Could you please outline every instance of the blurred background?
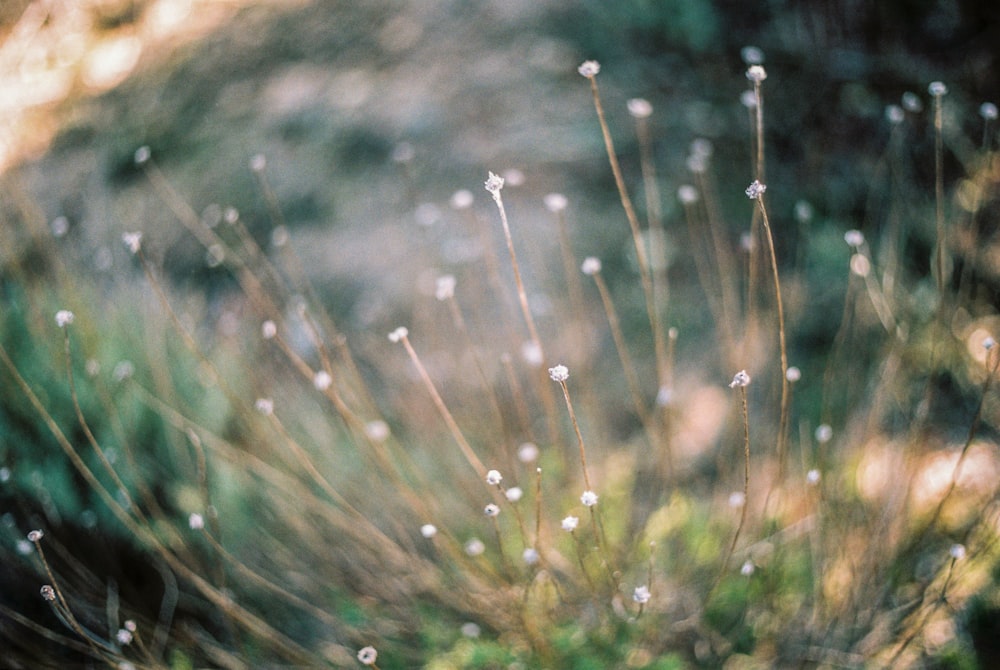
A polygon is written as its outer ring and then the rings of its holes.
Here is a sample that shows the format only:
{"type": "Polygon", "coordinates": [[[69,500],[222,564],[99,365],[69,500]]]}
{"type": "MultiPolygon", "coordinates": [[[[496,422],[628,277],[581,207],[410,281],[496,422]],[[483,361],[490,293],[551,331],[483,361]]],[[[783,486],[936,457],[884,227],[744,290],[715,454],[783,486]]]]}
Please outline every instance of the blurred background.
{"type": "MultiPolygon", "coordinates": [[[[137,277],[121,233],[142,230],[171,288],[202,301],[189,314],[206,334],[229,334],[241,305],[230,274],[183,227],[134,162],[137,149],[148,146],[157,167],[202,220],[214,227],[232,207],[265,250],[293,245],[322,303],[366,359],[379,356],[369,345],[401,322],[419,321],[414,299],[432,295],[437,274],[482,263],[479,232],[466,219],[467,190],[481,215],[494,221],[482,185],[489,170],[507,176],[505,195],[530,285],[552,287],[545,269],[558,254],[556,227],[542,200],[551,191],[566,194],[574,252],[602,258],[631,332],[642,332],[641,295],[636,293],[632,244],[607,164],[588,85],[576,70],[585,58],[601,61],[599,81],[611,129],[635,202],[644,202],[636,136],[626,100],[648,99],[673,299],[668,319],[684,333],[679,344],[680,373],[725,380],[734,372],[703,343],[716,337],[691,256],[677,188],[691,180],[686,161],[696,138],[710,139],[716,188],[732,242],[750,225],[744,190],[753,173],[744,59],[748,45],[762,50],[765,68],[766,180],[794,330],[792,357],[808,376],[820,377],[844,301],[845,231],[858,228],[875,240],[886,227],[883,162],[894,133],[885,106],[904,105],[903,134],[894,149],[904,177],[894,182],[907,232],[905,267],[920,287],[932,288],[929,261],[934,242],[933,142],[926,84],[937,79],[947,84],[945,182],[962,180],[982,131],[979,104],[1000,99],[1000,4],[983,0],[828,0],[820,2],[709,0],[419,0],[256,0],[3,0],[0,7],[0,280],[5,342],[26,361],[59,359],[61,342],[34,341],[25,295],[49,296],[52,314],[71,294],[56,278],[94,285],[92,311],[127,326],[123,296],[149,300],[120,286],[137,277]]],[[[19,394],[6,390],[0,428],[0,514],[11,539],[34,522],[61,523],[80,532],[78,551],[99,554],[113,540],[118,573],[140,593],[154,567],[130,568],[129,544],[92,534],[101,513],[62,459],[29,447],[49,441],[19,394]]],[[[996,313],[1000,266],[991,261],[976,269],[980,316],[996,313]]],[[[984,259],[997,258],[995,189],[978,204],[984,259]]],[[[15,588],[17,573],[2,567],[3,599],[16,608],[42,610],[34,589],[15,588]]],[[[968,426],[969,395],[958,391],[943,431],[959,433],[968,426]]],[[[550,287],[532,297],[542,322],[565,293],[550,287]]],[[[804,391],[801,412],[818,423],[818,391],[804,391]]],[[[59,379],[43,387],[51,400],[67,400],[59,379]]],[[[877,355],[859,342],[858,360],[877,355]]]]}

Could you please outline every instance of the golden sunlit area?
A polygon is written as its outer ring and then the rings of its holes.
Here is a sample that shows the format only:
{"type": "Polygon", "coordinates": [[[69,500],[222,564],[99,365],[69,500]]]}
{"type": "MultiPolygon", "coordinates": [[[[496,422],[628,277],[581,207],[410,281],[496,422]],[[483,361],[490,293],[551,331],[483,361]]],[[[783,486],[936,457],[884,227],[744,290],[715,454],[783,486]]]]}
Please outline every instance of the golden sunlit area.
{"type": "Polygon", "coordinates": [[[371,668],[391,669],[990,668],[1000,663],[1000,157],[997,153],[1000,7],[972,0],[744,4],[735,0],[285,0],[7,0],[0,9],[0,668],[18,669],[371,668]]]}

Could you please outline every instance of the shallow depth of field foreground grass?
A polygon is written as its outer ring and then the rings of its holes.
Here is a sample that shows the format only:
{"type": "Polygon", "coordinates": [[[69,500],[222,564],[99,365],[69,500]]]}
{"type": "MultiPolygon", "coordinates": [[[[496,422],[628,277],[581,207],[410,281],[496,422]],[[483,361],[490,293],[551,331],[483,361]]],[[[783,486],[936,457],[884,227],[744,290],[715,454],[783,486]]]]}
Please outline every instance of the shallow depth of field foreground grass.
{"type": "Polygon", "coordinates": [[[396,668],[986,667],[998,657],[1000,491],[996,226],[1000,161],[995,151],[997,111],[935,81],[885,105],[879,156],[859,159],[852,182],[866,184],[865,206],[847,226],[827,220],[775,163],[766,128],[781,121],[768,93],[781,72],[750,47],[732,78],[743,92],[743,150],[729,152],[693,134],[683,160],[664,167],[651,128],[661,110],[633,92],[624,109],[607,109],[603,86],[629,91],[613,62],[565,62],[584,94],[559,113],[591,124],[595,148],[586,169],[617,198],[596,229],[577,225],[579,205],[564,193],[532,194],[531,179],[555,179],[488,164],[432,206],[413,178],[413,147],[403,142],[392,153],[396,194],[415,210],[416,229],[365,240],[396,260],[360,299],[335,299],[348,289],[315,284],[315,264],[380,253],[318,249],[298,238],[273,187],[267,154],[246,155],[247,201],[196,206],[159,161],[156,149],[139,143],[125,171],[177,222],[171,231],[130,225],[110,253],[121,275],[88,272],[64,220],[48,221],[12,190],[5,196],[4,247],[0,324],[2,544],[0,627],[5,667],[177,668],[358,667],[396,668]],[[187,284],[172,254],[193,248],[212,279],[209,287],[187,284]]]}

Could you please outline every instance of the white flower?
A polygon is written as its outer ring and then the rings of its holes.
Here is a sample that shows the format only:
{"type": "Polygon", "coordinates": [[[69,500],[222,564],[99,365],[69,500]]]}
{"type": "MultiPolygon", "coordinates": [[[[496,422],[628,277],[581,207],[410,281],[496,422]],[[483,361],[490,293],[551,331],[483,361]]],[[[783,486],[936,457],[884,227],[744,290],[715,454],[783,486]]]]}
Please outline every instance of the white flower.
{"type": "Polygon", "coordinates": [[[141,247],[142,233],[137,231],[135,232],[127,232],[122,235],[122,240],[125,245],[133,255],[138,253],[141,247]]]}
{"type": "Polygon", "coordinates": [[[677,193],[678,200],[683,204],[688,205],[693,204],[698,201],[699,197],[698,189],[691,185],[686,184],[679,187],[677,193]]]}
{"type": "Polygon", "coordinates": [[[657,406],[662,407],[669,407],[673,401],[673,390],[670,386],[664,385],[658,388],[656,399],[657,406]]]}
{"type": "Polygon", "coordinates": [[[886,105],[885,112],[885,119],[891,124],[896,125],[902,122],[905,118],[904,111],[899,105],[894,104],[886,105]]]}
{"type": "Polygon", "coordinates": [[[408,328],[400,326],[388,334],[388,338],[391,342],[395,343],[399,342],[408,336],[408,328]]]}
{"type": "Polygon", "coordinates": [[[579,74],[589,79],[594,77],[600,72],[600,65],[597,61],[591,60],[586,60],[578,68],[579,74]]]}
{"type": "Polygon", "coordinates": [[[522,558],[527,565],[533,565],[538,562],[540,557],[538,551],[531,547],[527,547],[529,548],[525,548],[522,554],[522,558]]]}
{"type": "Polygon", "coordinates": [[[551,379],[556,382],[565,382],[569,376],[569,372],[567,367],[561,364],[554,367],[549,368],[548,372],[551,379]]]}
{"type": "Polygon", "coordinates": [[[540,348],[534,341],[527,341],[522,344],[521,353],[523,360],[529,365],[536,368],[542,364],[542,353],[540,348]]]}
{"type": "Polygon", "coordinates": [[[790,366],[786,371],[786,379],[791,383],[798,382],[801,378],[801,372],[799,368],[795,366],[790,366]]]}
{"type": "Polygon", "coordinates": [[[134,373],[134,365],[129,360],[124,360],[117,363],[113,370],[112,374],[114,379],[119,382],[125,381],[127,379],[131,378],[134,373]]]}
{"type": "Polygon", "coordinates": [[[33,547],[32,543],[26,540],[22,539],[17,541],[16,546],[17,553],[23,556],[27,556],[33,551],[33,547]]]}
{"type": "Polygon", "coordinates": [[[741,491],[734,491],[729,495],[728,502],[729,506],[735,508],[742,508],[746,501],[746,495],[741,491]]]}
{"type": "Polygon", "coordinates": [[[314,386],[317,390],[324,391],[330,388],[332,382],[332,378],[330,374],[323,370],[321,370],[314,375],[313,382],[314,386]]]}
{"type": "Polygon", "coordinates": [[[250,169],[254,172],[262,172],[266,167],[267,162],[264,154],[258,153],[251,157],[249,164],[250,169]]]}
{"type": "Polygon", "coordinates": [[[949,552],[950,556],[955,560],[962,560],[966,555],[966,548],[961,544],[954,544],[950,547],[949,552]]]}
{"type": "Polygon", "coordinates": [[[144,145],[137,149],[134,154],[134,161],[136,165],[144,165],[151,158],[151,151],[149,146],[144,145]]]}
{"type": "Polygon", "coordinates": [[[578,526],[579,522],[579,518],[574,516],[567,516],[562,520],[561,524],[561,528],[567,532],[571,532],[575,530],[578,526]]]}
{"type": "Polygon", "coordinates": [[[490,171],[488,174],[488,178],[484,183],[486,190],[492,194],[495,199],[499,198],[499,194],[504,185],[504,179],[498,175],[490,171]]]}
{"type": "Polygon", "coordinates": [[[755,91],[753,89],[743,90],[740,97],[740,101],[747,109],[752,110],[756,108],[757,103],[755,91]]]}
{"type": "Polygon", "coordinates": [[[996,341],[992,336],[987,336],[982,340],[982,345],[987,351],[992,349],[996,345],[996,341]]]}
{"type": "Polygon", "coordinates": [[[460,629],[461,633],[464,637],[471,638],[477,638],[481,635],[481,630],[480,626],[473,622],[465,622],[460,629]]]}
{"type": "Polygon", "coordinates": [[[506,490],[505,495],[507,499],[511,502],[516,502],[520,500],[523,496],[523,490],[519,487],[512,487],[506,490]]]}
{"type": "Polygon", "coordinates": [[[735,374],[732,381],[729,386],[733,388],[741,387],[739,388],[747,387],[752,380],[746,370],[742,370],[735,374]]]}
{"type": "Polygon", "coordinates": [[[117,631],[116,635],[116,639],[119,644],[124,646],[130,644],[133,638],[133,633],[123,628],[117,631]]]}
{"type": "Polygon", "coordinates": [[[453,298],[456,284],[456,278],[452,275],[449,274],[438,277],[435,284],[435,296],[437,300],[442,301],[453,298]]]}
{"type": "Polygon", "coordinates": [[[979,113],[982,118],[988,121],[998,119],[998,108],[994,103],[988,102],[983,102],[979,108],[979,113]]]}
{"type": "Polygon", "coordinates": [[[27,535],[27,538],[30,542],[35,543],[39,542],[44,536],[44,532],[39,529],[30,531],[27,535]]]}
{"type": "Polygon", "coordinates": [[[204,528],[204,518],[201,514],[197,513],[191,513],[189,516],[188,522],[190,529],[195,530],[200,530],[204,528]]]}
{"type": "Polygon", "coordinates": [[[832,439],[833,433],[832,427],[827,424],[820,424],[815,431],[815,438],[818,443],[823,444],[827,443],[832,439]]]}
{"type": "Polygon", "coordinates": [[[811,469],[807,473],[806,478],[807,484],[814,485],[818,484],[821,478],[821,472],[817,469],[811,469]]]}
{"type": "Polygon", "coordinates": [[[651,596],[648,586],[643,585],[635,588],[633,594],[633,599],[636,603],[645,604],[650,600],[651,596]]]}
{"type": "Polygon", "coordinates": [[[390,428],[386,422],[382,420],[374,420],[367,423],[364,428],[366,436],[370,439],[376,442],[383,442],[390,436],[391,432],[390,428]]]}
{"type": "Polygon", "coordinates": [[[568,201],[565,195],[558,193],[550,193],[544,196],[543,201],[546,208],[549,211],[553,213],[564,211],[568,205],[568,201]]]}
{"type": "Polygon", "coordinates": [[[485,550],[485,545],[481,540],[474,538],[465,543],[464,549],[467,555],[474,557],[481,555],[485,550]]]}
{"type": "Polygon", "coordinates": [[[518,449],[518,459],[523,463],[531,463],[538,459],[539,449],[533,442],[525,442],[520,445],[518,449]]]}
{"type": "Polygon", "coordinates": [[[258,398],[255,402],[255,409],[263,415],[268,416],[273,415],[274,406],[273,401],[268,398],[258,398]]]}
{"type": "Polygon", "coordinates": [[[422,536],[427,539],[433,538],[437,533],[437,528],[432,524],[427,524],[421,525],[420,531],[422,536]]]}
{"type": "Polygon", "coordinates": [[[855,229],[847,231],[844,235],[844,239],[847,244],[853,248],[857,248],[864,244],[865,239],[863,233],[855,229]]]}
{"type": "Polygon", "coordinates": [[[503,478],[500,472],[494,469],[487,472],[486,479],[487,483],[494,486],[500,484],[503,478]]]}
{"type": "Polygon", "coordinates": [[[375,648],[371,646],[367,646],[358,651],[357,657],[360,662],[365,665],[374,665],[377,659],[377,652],[375,648]]]}
{"type": "Polygon", "coordinates": [[[941,97],[947,93],[947,86],[942,82],[938,81],[934,81],[929,84],[928,89],[929,94],[934,97],[941,97]]]}
{"type": "Polygon", "coordinates": [[[914,113],[920,113],[923,109],[923,103],[917,94],[907,91],[902,94],[901,99],[902,107],[907,111],[914,113]]]}
{"type": "Polygon", "coordinates": [[[767,75],[765,70],[760,64],[756,64],[749,67],[746,72],[747,79],[758,84],[766,79],[767,75]]]}
{"type": "Polygon", "coordinates": [[[580,498],[581,502],[584,506],[591,507],[597,504],[598,500],[598,496],[593,490],[588,490],[584,491],[580,498]]]}
{"type": "Polygon", "coordinates": [[[55,320],[59,328],[63,328],[74,322],[74,313],[68,310],[58,310],[55,316],[55,320]]]}
{"type": "Polygon", "coordinates": [[[449,200],[449,205],[456,210],[463,210],[471,207],[474,202],[474,196],[472,192],[466,189],[461,189],[452,194],[451,198],[449,200]]]}
{"type": "Polygon", "coordinates": [[[708,165],[707,157],[700,154],[691,153],[686,160],[686,165],[689,171],[695,174],[703,174],[707,171],[708,165]]]}
{"type": "Polygon", "coordinates": [[[748,577],[752,575],[755,571],[755,566],[753,562],[748,560],[743,563],[740,570],[741,575],[748,577]]]}
{"type": "Polygon", "coordinates": [[[641,98],[635,98],[627,100],[627,107],[630,115],[635,118],[640,119],[647,118],[652,114],[653,108],[650,102],[641,98]]]}
{"type": "Polygon", "coordinates": [[[757,180],[754,180],[745,191],[748,198],[752,200],[759,200],[768,187],[757,180]]]}
{"type": "Polygon", "coordinates": [[[811,204],[808,201],[800,200],[796,202],[794,209],[796,219],[801,223],[809,223],[813,218],[814,214],[814,210],[811,204]]]}
{"type": "Polygon", "coordinates": [[[758,47],[749,45],[741,48],[741,59],[748,65],[761,65],[764,61],[764,52],[758,47]]]}
{"type": "Polygon", "coordinates": [[[497,517],[500,512],[500,508],[496,504],[490,503],[484,508],[484,512],[486,516],[493,517],[497,517]]]}
{"type": "Polygon", "coordinates": [[[128,631],[133,633],[137,631],[137,626],[134,620],[129,619],[124,622],[124,628],[128,631]]]}
{"type": "Polygon", "coordinates": [[[271,339],[275,337],[277,333],[277,327],[274,321],[267,320],[262,323],[261,329],[262,337],[265,339],[271,339]]]}
{"type": "Polygon", "coordinates": [[[50,585],[46,584],[41,587],[40,591],[41,595],[45,600],[51,602],[56,600],[56,594],[54,588],[50,585]]]}
{"type": "Polygon", "coordinates": [[[522,186],[526,180],[524,173],[520,169],[514,168],[509,168],[502,173],[506,184],[513,187],[522,186]]]}
{"type": "Polygon", "coordinates": [[[602,266],[601,260],[598,258],[590,256],[585,258],[581,265],[581,270],[585,275],[592,276],[601,272],[602,266]]]}

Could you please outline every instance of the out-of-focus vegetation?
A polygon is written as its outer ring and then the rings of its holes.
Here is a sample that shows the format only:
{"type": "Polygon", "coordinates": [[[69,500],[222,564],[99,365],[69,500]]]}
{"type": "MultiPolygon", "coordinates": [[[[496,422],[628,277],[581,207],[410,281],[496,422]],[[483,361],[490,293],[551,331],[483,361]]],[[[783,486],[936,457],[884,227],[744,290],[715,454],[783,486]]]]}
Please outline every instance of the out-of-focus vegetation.
{"type": "Polygon", "coordinates": [[[997,658],[997,373],[996,120],[997,10],[971,1],[749,6],[733,2],[233,2],[150,0],[62,4],[24,1],[1,5],[3,79],[37,95],[11,102],[0,183],[0,395],[0,631],[8,667],[343,667],[373,659],[379,668],[831,667],[989,667],[997,658]],[[588,58],[600,60],[599,97],[637,218],[629,221],[611,172],[589,82],[575,68],[588,58]],[[756,98],[744,71],[761,57],[766,71],[756,98]],[[491,170],[506,179],[494,202],[482,187],[491,170]],[[757,178],[768,188],[759,201],[743,192],[757,178]],[[751,381],[726,388],[741,368],[751,381]]]}

